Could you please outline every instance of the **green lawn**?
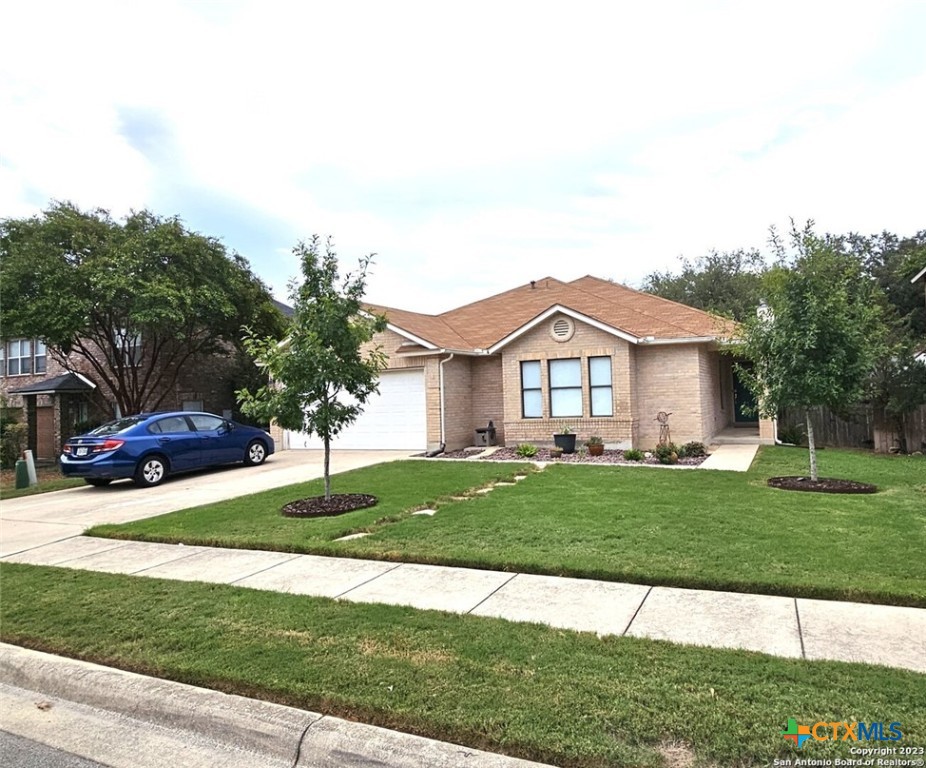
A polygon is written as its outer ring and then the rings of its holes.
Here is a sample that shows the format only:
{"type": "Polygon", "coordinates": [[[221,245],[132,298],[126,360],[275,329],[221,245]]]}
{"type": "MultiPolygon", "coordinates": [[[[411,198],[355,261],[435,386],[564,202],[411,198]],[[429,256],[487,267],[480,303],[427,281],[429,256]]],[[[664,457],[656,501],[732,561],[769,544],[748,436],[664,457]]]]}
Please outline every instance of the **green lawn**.
{"type": "Polygon", "coordinates": [[[0,497],[5,500],[75,487],[84,485],[84,481],[79,478],[64,478],[57,466],[39,466],[37,470],[38,485],[20,489],[15,488],[15,472],[11,469],[0,470],[0,497]]]}
{"type": "Polygon", "coordinates": [[[708,765],[745,767],[771,764],[775,757],[848,757],[852,742],[810,743],[798,754],[780,736],[790,716],[803,724],[860,719],[902,723],[904,746],[926,745],[926,676],[864,665],[786,660],[753,653],[695,648],[630,638],[606,638],[499,620],[380,605],[362,605],[230,587],[10,564],[2,565],[3,618],[0,635],[4,641],[189,683],[256,697],[564,766],[659,766],[659,745],[680,744],[708,765]]]}
{"type": "Polygon", "coordinates": [[[765,448],[749,473],[601,466],[551,466],[518,483],[463,502],[448,498],[466,488],[515,471],[509,464],[396,462],[348,473],[335,479],[335,491],[365,491],[381,497],[379,507],[316,521],[283,519],[277,512],[285,500],[320,493],[320,483],[292,487],[119,526],[102,526],[89,532],[94,535],[448,564],[664,585],[926,606],[926,571],[921,564],[926,542],[926,459],[832,450],[821,451],[821,474],[876,483],[882,491],[875,495],[853,496],[788,492],[765,487],[767,477],[804,471],[807,451],[787,448],[765,448]],[[374,531],[372,536],[346,542],[332,542],[337,536],[360,530],[374,531]],[[430,505],[440,510],[434,517],[410,516],[407,511],[430,505]]]}

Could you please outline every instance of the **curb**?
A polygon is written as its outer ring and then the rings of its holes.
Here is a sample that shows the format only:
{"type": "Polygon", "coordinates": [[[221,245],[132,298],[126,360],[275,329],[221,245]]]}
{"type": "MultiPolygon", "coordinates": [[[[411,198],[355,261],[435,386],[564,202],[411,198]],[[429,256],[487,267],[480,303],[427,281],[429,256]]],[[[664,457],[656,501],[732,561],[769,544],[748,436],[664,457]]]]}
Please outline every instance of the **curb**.
{"type": "Polygon", "coordinates": [[[277,763],[303,768],[348,765],[372,765],[397,768],[455,768],[463,763],[470,768],[544,768],[541,764],[412,735],[285,706],[160,679],[0,643],[0,683],[107,712],[175,732],[183,732],[264,757],[277,763]]]}

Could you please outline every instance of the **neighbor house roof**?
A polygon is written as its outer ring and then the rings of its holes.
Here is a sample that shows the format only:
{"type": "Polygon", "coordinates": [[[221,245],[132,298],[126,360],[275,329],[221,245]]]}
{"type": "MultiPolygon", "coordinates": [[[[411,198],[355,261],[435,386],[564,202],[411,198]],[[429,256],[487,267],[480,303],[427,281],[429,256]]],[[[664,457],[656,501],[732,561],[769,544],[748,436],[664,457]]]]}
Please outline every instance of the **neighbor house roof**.
{"type": "Polygon", "coordinates": [[[730,337],[734,329],[732,322],[690,307],[591,276],[587,276],[569,283],[547,277],[438,315],[428,315],[380,306],[369,306],[371,310],[385,315],[391,327],[414,343],[433,349],[472,351],[495,350],[549,314],[560,311],[609,331],[628,340],[672,343],[730,337]]]}
{"type": "Polygon", "coordinates": [[[89,392],[96,388],[95,384],[81,374],[69,372],[61,375],[43,380],[18,389],[10,390],[11,394],[41,395],[48,394],[77,393],[89,392]]]}

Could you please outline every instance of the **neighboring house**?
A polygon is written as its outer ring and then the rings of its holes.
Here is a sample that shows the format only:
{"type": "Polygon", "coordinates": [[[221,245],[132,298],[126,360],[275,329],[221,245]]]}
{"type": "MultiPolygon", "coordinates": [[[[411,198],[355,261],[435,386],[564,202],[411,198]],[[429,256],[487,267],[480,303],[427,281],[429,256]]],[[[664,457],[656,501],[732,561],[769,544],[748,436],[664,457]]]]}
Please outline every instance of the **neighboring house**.
{"type": "MultiPolygon", "coordinates": [[[[649,448],[659,441],[658,413],[667,412],[673,442],[708,441],[734,425],[764,442],[773,442],[772,421],[759,421],[748,409],[752,399],[736,379],[732,357],[723,350],[734,328],[730,322],[699,310],[590,276],[567,283],[548,277],[436,316],[371,305],[368,310],[386,315],[389,327],[374,340],[389,357],[380,379],[380,392],[366,406],[363,415],[334,442],[338,448],[457,449],[474,444],[474,429],[493,423],[500,444],[551,443],[553,434],[568,426],[582,439],[599,434],[609,446],[649,448]]],[[[319,439],[298,432],[284,432],[277,440],[284,448],[317,448],[319,439]]]]}
{"type": "MultiPolygon", "coordinates": [[[[20,338],[0,341],[0,394],[3,416],[28,423],[28,446],[40,460],[57,458],[62,442],[74,434],[113,418],[115,410],[113,395],[96,379],[87,361],[77,356],[65,358],[51,354],[41,340],[20,338]]],[[[167,392],[159,406],[159,410],[204,410],[231,417],[235,404],[235,361],[229,356],[213,355],[199,359],[186,366],[175,386],[167,392]]],[[[132,361],[143,367],[144,359],[132,361]]]]}

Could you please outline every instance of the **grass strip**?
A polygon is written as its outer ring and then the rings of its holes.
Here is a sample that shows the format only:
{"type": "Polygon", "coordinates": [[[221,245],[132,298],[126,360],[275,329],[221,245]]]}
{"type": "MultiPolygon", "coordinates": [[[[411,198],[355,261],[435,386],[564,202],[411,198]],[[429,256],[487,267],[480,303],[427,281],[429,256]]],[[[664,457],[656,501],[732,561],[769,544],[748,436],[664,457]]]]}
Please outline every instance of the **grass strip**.
{"type": "MultiPolygon", "coordinates": [[[[914,673],[857,664],[786,660],[755,653],[696,648],[631,638],[607,638],[491,619],[380,605],[363,605],[238,588],[3,563],[3,619],[0,635],[3,641],[188,683],[255,697],[481,748],[566,766],[660,766],[670,745],[709,764],[753,767],[796,754],[780,735],[790,716],[802,723],[851,720],[901,722],[905,745],[926,745],[926,677],[914,673]]],[[[852,742],[814,742],[800,754],[817,758],[848,757],[852,742]]]]}
{"type": "Polygon", "coordinates": [[[921,555],[926,546],[926,458],[886,456],[843,450],[821,451],[821,474],[875,483],[881,492],[870,496],[794,493],[766,487],[770,476],[801,474],[806,464],[806,450],[764,447],[749,473],[600,466],[554,465],[518,483],[466,501],[452,501],[462,490],[511,473],[510,465],[405,461],[358,470],[335,478],[340,491],[373,493],[381,498],[379,507],[326,520],[283,520],[277,512],[284,501],[320,492],[318,484],[283,489],[119,526],[98,526],[90,534],[144,540],[265,549],[462,566],[659,585],[926,607],[926,578],[921,555]],[[440,512],[434,517],[409,516],[401,511],[436,504],[440,512]],[[331,539],[361,529],[374,535],[346,542],[331,539]]]}
{"type": "Polygon", "coordinates": [[[87,535],[126,539],[225,547],[275,550],[300,553],[345,555],[345,542],[334,542],[337,538],[353,533],[375,531],[406,518],[413,511],[448,502],[453,497],[462,497],[496,481],[510,481],[513,475],[535,471],[532,465],[447,462],[401,461],[380,464],[335,475],[332,481],[332,493],[363,493],[377,496],[377,506],[332,517],[307,519],[283,518],[279,511],[288,502],[324,494],[323,480],[319,479],[142,520],[130,525],[101,525],[86,531],[87,535]]]}

